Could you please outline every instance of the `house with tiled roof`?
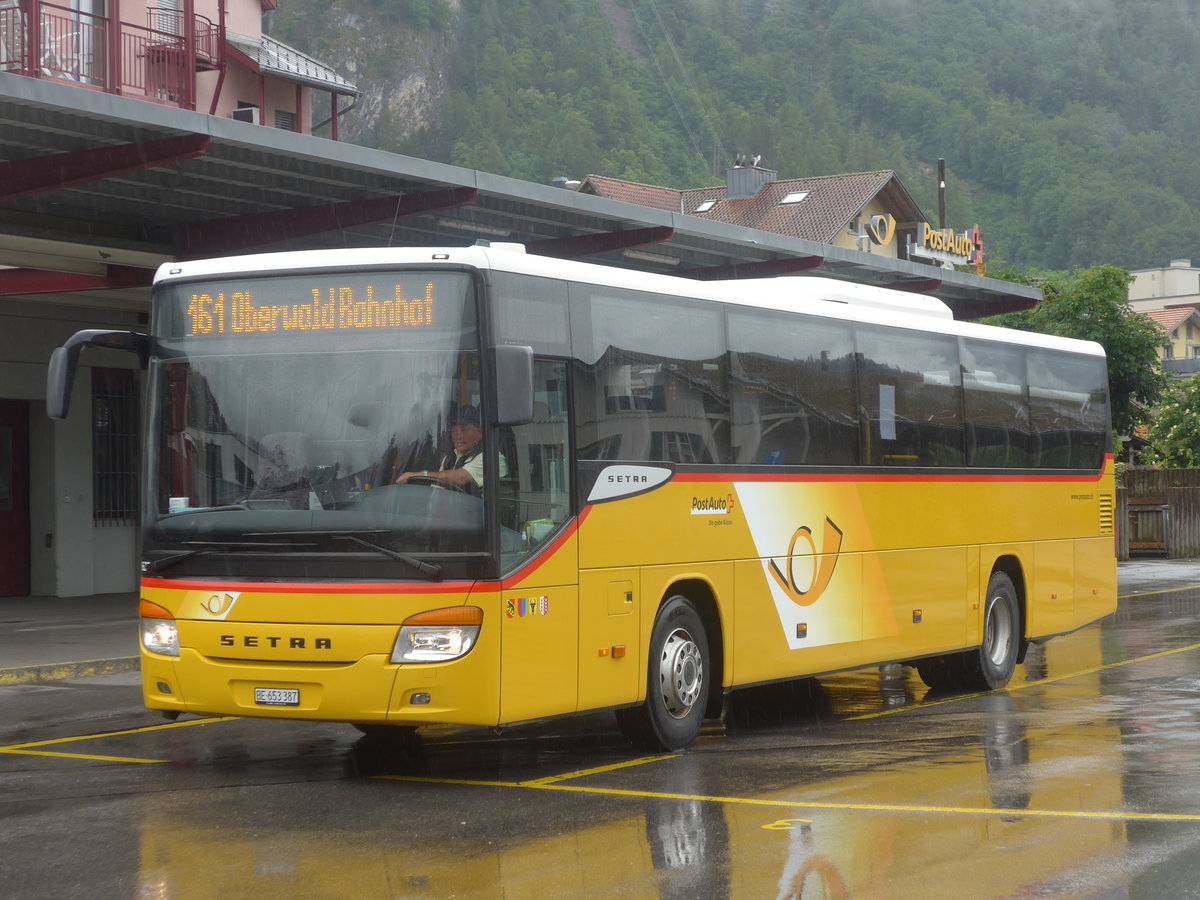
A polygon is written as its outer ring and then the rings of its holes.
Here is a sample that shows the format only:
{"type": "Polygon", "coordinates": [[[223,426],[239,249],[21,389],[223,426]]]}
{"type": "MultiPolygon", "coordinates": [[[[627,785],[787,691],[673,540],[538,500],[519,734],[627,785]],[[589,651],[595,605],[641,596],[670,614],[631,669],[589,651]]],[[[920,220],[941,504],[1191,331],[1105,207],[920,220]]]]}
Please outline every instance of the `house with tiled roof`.
{"type": "Polygon", "coordinates": [[[897,258],[907,258],[909,245],[927,219],[893,170],[778,180],[777,172],[754,165],[738,165],[727,170],[726,185],[686,190],[676,190],[590,174],[579,184],[578,191],[662,210],[693,215],[725,223],[897,258]]]}
{"type": "Polygon", "coordinates": [[[1162,361],[1196,359],[1200,358],[1200,311],[1195,307],[1187,306],[1137,312],[1153,321],[1163,334],[1162,361]]]}

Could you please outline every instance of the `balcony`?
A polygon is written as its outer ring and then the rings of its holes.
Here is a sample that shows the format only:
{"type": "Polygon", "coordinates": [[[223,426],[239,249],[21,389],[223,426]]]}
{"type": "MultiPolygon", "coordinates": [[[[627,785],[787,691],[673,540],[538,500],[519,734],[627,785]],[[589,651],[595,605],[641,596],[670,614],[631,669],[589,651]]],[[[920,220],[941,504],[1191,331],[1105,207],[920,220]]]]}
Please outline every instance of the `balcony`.
{"type": "Polygon", "coordinates": [[[145,26],[35,0],[0,0],[0,71],[56,81],[190,109],[196,109],[196,72],[224,68],[225,61],[224,26],[200,15],[187,16],[174,9],[148,8],[145,26]]]}
{"type": "Polygon", "coordinates": [[[1183,376],[1188,376],[1200,373],[1200,357],[1193,357],[1184,359],[1164,359],[1162,363],[1164,372],[1171,374],[1183,376]]]}

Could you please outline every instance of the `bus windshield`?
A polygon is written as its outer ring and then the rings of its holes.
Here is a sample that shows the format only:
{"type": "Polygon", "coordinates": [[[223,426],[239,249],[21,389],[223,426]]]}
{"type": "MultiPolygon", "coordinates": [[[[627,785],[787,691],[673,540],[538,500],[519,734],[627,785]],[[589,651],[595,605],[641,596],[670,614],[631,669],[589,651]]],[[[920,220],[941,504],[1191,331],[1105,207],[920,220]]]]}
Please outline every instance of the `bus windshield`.
{"type": "Polygon", "coordinates": [[[464,574],[461,556],[486,552],[484,494],[478,484],[451,486],[426,477],[398,485],[401,474],[446,469],[452,421],[469,414],[478,423],[481,398],[477,309],[471,278],[465,273],[404,271],[274,276],[169,285],[155,297],[155,350],[151,379],[144,567],[149,575],[164,570],[236,576],[423,577],[464,574]]]}

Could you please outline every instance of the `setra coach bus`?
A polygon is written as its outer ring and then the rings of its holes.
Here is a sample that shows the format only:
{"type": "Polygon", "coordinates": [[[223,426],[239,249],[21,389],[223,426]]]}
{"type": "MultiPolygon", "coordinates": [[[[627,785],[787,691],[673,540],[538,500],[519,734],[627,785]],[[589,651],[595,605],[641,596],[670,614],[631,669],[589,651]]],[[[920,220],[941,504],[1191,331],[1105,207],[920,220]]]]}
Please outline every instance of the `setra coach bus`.
{"type": "Polygon", "coordinates": [[[154,279],[151,333],[82,331],[53,353],[48,381],[48,413],[65,417],[81,349],[89,345],[132,350],[148,370],[142,511],[141,668],[146,706],[166,712],[337,721],[388,734],[432,723],[496,726],[611,707],[624,733],[664,750],[686,747],[731,689],[885,663],[912,664],[930,687],[953,690],[1002,689],[1030,643],[1073,631],[1113,612],[1116,600],[1113,461],[1105,358],[1098,344],[958,322],[938,299],[809,276],[708,283],[525,254],[519,244],[475,247],[280,253],[164,264],[154,279]],[[474,439],[453,462],[448,451],[465,435],[474,439]]]}

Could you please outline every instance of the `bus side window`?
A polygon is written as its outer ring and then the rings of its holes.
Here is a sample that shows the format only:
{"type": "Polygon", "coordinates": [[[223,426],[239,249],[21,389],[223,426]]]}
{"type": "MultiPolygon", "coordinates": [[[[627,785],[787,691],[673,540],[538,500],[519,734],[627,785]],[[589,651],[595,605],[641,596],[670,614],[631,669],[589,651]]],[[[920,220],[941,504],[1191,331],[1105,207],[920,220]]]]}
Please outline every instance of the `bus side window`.
{"type": "Polygon", "coordinates": [[[847,324],[762,310],[730,309],[728,313],[730,353],[731,413],[735,463],[756,465],[854,465],[860,462],[855,411],[855,379],[852,335],[847,324]]]}
{"type": "Polygon", "coordinates": [[[534,359],[534,414],[531,422],[511,428],[511,440],[502,441],[501,451],[509,455],[508,477],[502,480],[499,493],[500,517],[505,539],[502,543],[506,570],[530,556],[554,535],[570,514],[571,494],[567,408],[567,366],[566,362],[534,359]]]}
{"type": "Polygon", "coordinates": [[[962,357],[967,466],[990,468],[1018,468],[1030,465],[1030,422],[1025,372],[1025,351],[1022,347],[966,339],[962,345],[962,357]]]}
{"type": "Polygon", "coordinates": [[[650,295],[630,290],[572,285],[571,325],[576,362],[575,409],[578,426],[580,459],[617,458],[628,461],[688,464],[719,464],[729,462],[730,418],[723,312],[715,304],[650,295]]]}
{"type": "Polygon", "coordinates": [[[857,331],[860,362],[859,377],[859,401],[862,413],[868,464],[888,466],[959,466],[963,465],[962,382],[957,340],[944,335],[860,327],[857,331]]]}
{"type": "Polygon", "coordinates": [[[1030,350],[1027,355],[1030,398],[1030,416],[1037,454],[1036,465],[1043,468],[1071,468],[1095,470],[1101,466],[1106,449],[1104,445],[1107,428],[1107,373],[1102,360],[1081,356],[1053,355],[1042,351],[1030,350]]]}

